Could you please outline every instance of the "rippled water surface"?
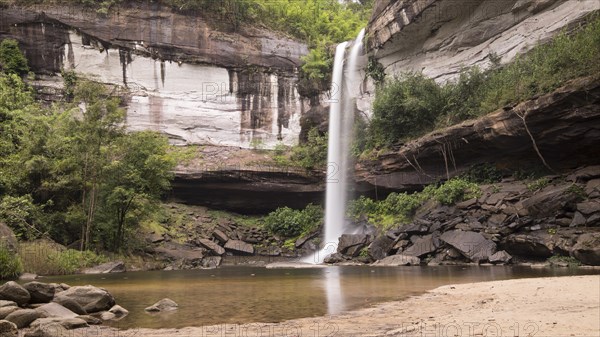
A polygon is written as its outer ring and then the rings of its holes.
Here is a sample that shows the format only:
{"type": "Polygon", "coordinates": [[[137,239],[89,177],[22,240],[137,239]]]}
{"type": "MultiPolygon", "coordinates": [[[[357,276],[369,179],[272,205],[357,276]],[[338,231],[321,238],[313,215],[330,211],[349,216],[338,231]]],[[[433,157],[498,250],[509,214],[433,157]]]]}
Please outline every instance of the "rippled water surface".
{"type": "Polygon", "coordinates": [[[361,266],[357,267],[333,267],[310,269],[270,269],[250,267],[225,267],[213,270],[137,272],[103,275],[81,275],[62,277],[47,277],[44,282],[64,282],[71,285],[83,285],[90,284],[105,288],[113,294],[118,304],[129,310],[130,314],[121,320],[110,325],[124,328],[142,327],[153,328],[173,328],[228,323],[275,322],[296,318],[327,315],[368,306],[385,301],[400,300],[446,284],[508,279],[516,278],[575,275],[597,273],[593,270],[490,266],[486,267],[413,267],[379,268],[361,266]],[[162,314],[147,314],[144,308],[165,297],[171,298],[179,304],[179,311],[162,314]]]}

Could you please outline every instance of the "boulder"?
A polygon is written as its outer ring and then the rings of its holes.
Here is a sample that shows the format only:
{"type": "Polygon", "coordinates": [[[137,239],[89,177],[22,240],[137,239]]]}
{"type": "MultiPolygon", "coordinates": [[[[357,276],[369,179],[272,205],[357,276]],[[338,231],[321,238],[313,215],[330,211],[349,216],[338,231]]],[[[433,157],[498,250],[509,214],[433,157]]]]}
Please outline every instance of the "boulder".
{"type": "Polygon", "coordinates": [[[58,296],[54,298],[53,302],[59,304],[73,312],[79,315],[87,315],[87,311],[79,303],[72,299],[71,298],[63,297],[58,296]]]}
{"type": "Polygon", "coordinates": [[[537,234],[511,234],[502,240],[501,247],[511,255],[521,256],[531,258],[547,258],[553,255],[553,250],[548,243],[544,236],[537,234]]]}
{"type": "Polygon", "coordinates": [[[20,309],[13,312],[6,316],[4,319],[13,323],[20,329],[27,327],[34,321],[39,318],[44,316],[34,309],[20,309]]]}
{"type": "Polygon", "coordinates": [[[13,301],[4,300],[0,300],[0,308],[7,307],[17,306],[17,303],[13,301]]]}
{"type": "Polygon", "coordinates": [[[218,229],[215,229],[212,234],[213,239],[214,238],[222,244],[225,244],[228,240],[229,242],[229,237],[222,231],[218,229]]]}
{"type": "Polygon", "coordinates": [[[74,335],[70,332],[58,322],[52,322],[42,325],[38,325],[33,329],[25,334],[24,337],[70,337],[74,335]]]}
{"type": "Polygon", "coordinates": [[[403,251],[402,254],[411,256],[420,257],[425,256],[434,252],[435,252],[440,245],[439,238],[439,233],[436,233],[436,235],[430,234],[416,239],[413,244],[403,251]]]}
{"type": "Polygon", "coordinates": [[[17,326],[13,323],[5,320],[0,320],[0,337],[17,337],[18,335],[18,330],[17,326]]]}
{"type": "Polygon", "coordinates": [[[102,320],[98,318],[88,315],[80,315],[76,317],[83,320],[90,325],[97,325],[102,324],[102,320]]]}
{"type": "Polygon", "coordinates": [[[225,249],[214,242],[210,240],[201,238],[197,240],[197,243],[211,252],[212,254],[220,256],[224,254],[225,254],[225,249]]]}
{"type": "Polygon", "coordinates": [[[246,255],[253,255],[254,253],[254,247],[250,244],[240,240],[230,240],[225,244],[224,248],[228,251],[239,254],[246,255]]]}
{"type": "Polygon", "coordinates": [[[410,235],[421,234],[427,234],[429,231],[429,227],[427,224],[423,223],[414,223],[412,224],[406,225],[400,228],[399,232],[402,233],[406,233],[410,235]]]}
{"type": "Polygon", "coordinates": [[[212,269],[216,268],[220,266],[222,261],[222,257],[218,256],[209,256],[202,259],[202,268],[212,269]]]}
{"type": "Polygon", "coordinates": [[[92,313],[110,309],[115,303],[113,296],[104,289],[89,285],[87,286],[75,286],[56,295],[55,298],[55,302],[60,303],[57,299],[61,300],[68,299],[73,300],[83,307],[87,313],[92,313]]]}
{"type": "Polygon", "coordinates": [[[339,253],[334,253],[329,255],[328,255],[324,258],[323,262],[327,264],[332,264],[339,263],[347,261],[347,259],[343,254],[339,253]]]}
{"type": "Polygon", "coordinates": [[[600,197],[600,179],[594,179],[589,181],[588,181],[585,187],[585,191],[586,195],[590,198],[596,198],[600,197]]]}
{"type": "Polygon", "coordinates": [[[30,303],[46,303],[51,302],[55,294],[56,290],[59,286],[58,284],[50,284],[39,282],[34,281],[23,284],[23,286],[29,293],[31,297],[30,303]]]}
{"type": "Polygon", "coordinates": [[[19,276],[19,280],[24,281],[32,281],[38,278],[38,275],[31,273],[24,273],[19,276]]]}
{"type": "Polygon", "coordinates": [[[53,302],[54,303],[48,303],[41,306],[35,309],[35,310],[39,312],[42,317],[50,317],[69,318],[73,318],[79,315],[61,305],[53,302]]]}
{"type": "Polygon", "coordinates": [[[303,245],[308,241],[318,236],[320,233],[319,231],[315,231],[306,235],[302,236],[295,241],[295,248],[302,248],[303,245]]]}
{"type": "Polygon", "coordinates": [[[418,257],[399,254],[395,255],[389,256],[381,260],[375,262],[371,265],[378,266],[409,266],[407,265],[415,266],[420,264],[420,260],[418,257]]]}
{"type": "Polygon", "coordinates": [[[577,210],[586,216],[589,216],[595,213],[600,212],[600,200],[590,200],[577,204],[577,210]]]}
{"type": "Polygon", "coordinates": [[[20,306],[26,304],[30,301],[31,297],[28,291],[20,285],[13,281],[9,281],[0,287],[0,300],[5,300],[12,301],[16,303],[20,306]]]}
{"type": "Polygon", "coordinates": [[[480,233],[457,230],[454,230],[443,233],[440,237],[440,239],[458,250],[466,257],[475,262],[479,262],[488,260],[490,256],[496,252],[496,244],[492,241],[487,239],[480,233]]]}
{"type": "Polygon", "coordinates": [[[386,257],[392,248],[395,241],[384,235],[377,238],[369,245],[368,250],[369,256],[376,260],[380,260],[386,257]]]}
{"type": "Polygon", "coordinates": [[[145,311],[152,312],[161,312],[177,310],[178,308],[178,304],[172,300],[167,298],[164,298],[152,305],[152,306],[145,308],[145,311]]]}
{"type": "Polygon", "coordinates": [[[564,184],[562,185],[546,187],[542,192],[535,194],[531,197],[520,202],[518,207],[522,207],[522,209],[526,210],[527,215],[533,216],[539,218],[553,216],[559,211],[565,209],[567,205],[573,204],[577,201],[578,195],[572,191],[571,184],[564,184]]]}
{"type": "Polygon", "coordinates": [[[596,232],[597,233],[588,233],[580,235],[578,239],[576,244],[572,247],[571,255],[583,263],[589,265],[600,266],[600,233],[596,232]]]}
{"type": "Polygon", "coordinates": [[[16,252],[18,247],[18,242],[16,237],[14,233],[11,228],[4,224],[5,223],[0,222],[0,246],[4,246],[8,249],[13,252],[16,252]]]}
{"type": "Polygon", "coordinates": [[[577,182],[587,182],[588,180],[595,179],[600,177],[600,165],[593,166],[589,166],[578,169],[570,174],[567,178],[568,181],[577,182]]]}
{"type": "Polygon", "coordinates": [[[339,239],[337,248],[337,252],[348,256],[355,257],[359,255],[361,250],[367,245],[370,237],[365,234],[343,234],[339,239]]]}
{"type": "Polygon", "coordinates": [[[110,262],[106,263],[90,268],[83,270],[83,274],[97,274],[118,273],[125,272],[126,268],[123,262],[121,261],[117,261],[113,262],[110,262]]]}
{"type": "Polygon", "coordinates": [[[570,227],[577,227],[585,225],[587,220],[584,215],[577,211],[576,211],[570,224],[570,227]]]}
{"type": "Polygon", "coordinates": [[[31,328],[44,327],[51,325],[55,323],[59,324],[66,329],[69,330],[87,327],[89,326],[87,322],[83,319],[74,317],[70,318],[54,317],[47,318],[42,318],[38,319],[31,323],[31,328]]]}
{"type": "Polygon", "coordinates": [[[115,305],[110,309],[107,311],[114,314],[118,317],[122,317],[125,316],[129,314],[129,311],[118,305],[115,305]]]}
{"type": "Polygon", "coordinates": [[[20,309],[19,307],[15,306],[8,306],[4,307],[0,307],[0,320],[3,319],[11,313],[20,309]]]}
{"type": "Polygon", "coordinates": [[[113,313],[108,311],[103,311],[105,312],[101,312],[99,316],[101,320],[106,321],[112,320],[117,318],[117,315],[113,313]]]}
{"type": "Polygon", "coordinates": [[[504,264],[509,263],[512,258],[512,256],[505,251],[503,250],[495,253],[489,257],[489,262],[494,264],[498,264],[502,263],[504,264]]]}

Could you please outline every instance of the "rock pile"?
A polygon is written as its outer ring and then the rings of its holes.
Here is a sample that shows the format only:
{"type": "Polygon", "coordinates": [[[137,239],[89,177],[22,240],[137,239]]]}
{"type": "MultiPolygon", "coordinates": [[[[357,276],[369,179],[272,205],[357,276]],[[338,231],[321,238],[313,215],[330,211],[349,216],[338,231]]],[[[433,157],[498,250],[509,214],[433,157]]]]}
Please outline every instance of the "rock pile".
{"type": "Polygon", "coordinates": [[[31,328],[24,336],[28,337],[47,336],[49,331],[58,332],[57,336],[68,335],[65,331],[89,326],[91,324],[101,324],[104,320],[118,319],[127,315],[128,311],[117,305],[112,295],[104,289],[89,285],[71,287],[65,284],[45,283],[34,281],[20,285],[12,280],[0,286],[0,337],[18,336],[18,329],[31,328]]]}
{"type": "Polygon", "coordinates": [[[504,264],[513,262],[542,261],[555,255],[575,258],[586,265],[600,265],[600,165],[581,169],[566,177],[547,177],[541,187],[508,179],[500,183],[482,186],[482,195],[447,207],[431,200],[421,207],[410,224],[403,225],[376,236],[357,234],[340,237],[337,253],[329,257],[325,262],[336,263],[352,260],[366,263],[378,260],[379,265],[386,265],[389,260],[392,265],[405,264],[414,265],[416,260],[407,257],[419,258],[421,263],[432,265],[441,264],[484,263],[504,264]],[[397,255],[402,257],[392,259],[388,258],[397,255]]]}

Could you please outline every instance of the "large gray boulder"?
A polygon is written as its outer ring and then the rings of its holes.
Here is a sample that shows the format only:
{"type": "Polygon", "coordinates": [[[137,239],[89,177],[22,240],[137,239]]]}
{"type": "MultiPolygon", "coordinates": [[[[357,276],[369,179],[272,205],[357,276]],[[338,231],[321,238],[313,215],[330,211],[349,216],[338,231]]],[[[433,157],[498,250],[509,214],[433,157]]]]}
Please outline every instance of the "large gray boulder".
{"type": "Polygon", "coordinates": [[[17,303],[13,301],[4,300],[0,300],[0,308],[7,307],[17,306],[17,303]]]}
{"type": "Polygon", "coordinates": [[[57,322],[48,322],[50,323],[36,325],[33,329],[25,334],[24,337],[71,337],[73,336],[72,332],[69,332],[64,326],[57,322]]]}
{"type": "Polygon", "coordinates": [[[239,254],[246,255],[253,255],[254,253],[254,247],[250,244],[240,240],[230,240],[225,244],[224,248],[228,251],[239,254]]]}
{"type": "Polygon", "coordinates": [[[88,285],[86,286],[76,286],[59,293],[55,297],[55,302],[60,303],[61,300],[70,299],[76,302],[83,307],[87,313],[92,313],[110,309],[115,303],[113,296],[104,289],[88,285]]]}
{"type": "Polygon", "coordinates": [[[172,300],[167,298],[164,298],[152,305],[152,306],[145,308],[145,311],[152,312],[161,312],[177,310],[178,308],[178,304],[172,300]]]}
{"type": "Polygon", "coordinates": [[[20,329],[27,327],[34,321],[39,318],[44,316],[34,309],[20,309],[7,315],[4,319],[13,323],[20,329]]]}
{"type": "Polygon", "coordinates": [[[29,293],[31,297],[30,303],[48,303],[53,299],[57,289],[60,286],[57,284],[50,284],[35,281],[29,282],[24,284],[23,286],[29,293]]]}
{"type": "Polygon", "coordinates": [[[117,261],[113,262],[110,262],[106,263],[90,268],[83,270],[83,274],[97,274],[118,273],[125,272],[126,270],[125,264],[121,261],[117,261]]]}
{"type": "Polygon", "coordinates": [[[16,303],[20,306],[26,304],[30,301],[31,297],[28,291],[20,285],[13,281],[9,281],[0,287],[0,300],[5,300],[12,301],[16,303]]]}
{"type": "Polygon", "coordinates": [[[197,240],[197,243],[211,252],[212,254],[220,256],[226,253],[225,249],[216,243],[210,240],[201,238],[197,240]]]}
{"type": "Polygon", "coordinates": [[[59,304],[73,312],[79,315],[86,315],[88,314],[86,310],[79,303],[74,300],[70,298],[65,297],[63,298],[59,297],[55,297],[53,301],[54,302],[59,304]]]}
{"type": "Polygon", "coordinates": [[[31,323],[30,327],[35,330],[37,328],[44,328],[47,330],[49,326],[53,326],[54,324],[58,324],[68,330],[76,329],[81,328],[88,327],[89,325],[86,321],[80,318],[70,318],[52,317],[47,318],[42,318],[38,319],[31,323]]]}
{"type": "Polygon", "coordinates": [[[416,266],[420,264],[420,260],[418,257],[399,254],[395,255],[389,256],[381,260],[375,262],[371,265],[378,266],[416,266]]]}
{"type": "Polygon", "coordinates": [[[339,239],[337,250],[338,253],[348,256],[355,257],[359,255],[362,249],[366,247],[369,244],[370,236],[365,234],[343,234],[339,239]]]}
{"type": "Polygon", "coordinates": [[[74,318],[79,315],[75,313],[61,305],[53,302],[54,303],[48,303],[34,309],[40,313],[44,317],[49,317],[70,318],[74,318]]]}
{"type": "Polygon", "coordinates": [[[380,260],[388,256],[388,254],[392,248],[394,241],[386,235],[382,235],[374,240],[368,247],[368,253],[372,258],[376,260],[380,260]]]}
{"type": "Polygon", "coordinates": [[[497,250],[496,245],[493,241],[487,239],[480,233],[458,230],[454,230],[443,233],[440,237],[441,240],[454,247],[473,262],[477,262],[488,261],[490,256],[494,254],[497,250]]]}
{"type": "Polygon", "coordinates": [[[17,326],[13,323],[5,320],[0,320],[0,337],[17,337],[18,335],[18,330],[17,326]]]}
{"type": "Polygon", "coordinates": [[[431,234],[422,237],[415,240],[412,246],[410,246],[401,253],[405,255],[420,257],[425,256],[432,253],[436,251],[439,246],[440,248],[439,232],[435,236],[431,234]]]}
{"type": "Polygon", "coordinates": [[[589,265],[600,266],[600,233],[588,233],[580,235],[576,243],[573,247],[571,254],[575,258],[585,264],[589,265]]]}
{"type": "Polygon", "coordinates": [[[510,262],[512,258],[512,256],[508,253],[506,251],[502,250],[495,253],[489,257],[489,261],[490,263],[499,264],[505,264],[510,262]]]}
{"type": "Polygon", "coordinates": [[[19,307],[15,306],[8,306],[4,307],[0,307],[0,319],[3,319],[11,313],[20,309],[19,307]]]}
{"type": "Polygon", "coordinates": [[[573,192],[572,185],[568,184],[562,184],[564,185],[553,186],[545,188],[542,192],[534,194],[533,196],[518,203],[517,208],[521,210],[519,215],[528,215],[540,218],[543,217],[554,216],[557,212],[561,212],[569,205],[574,205],[579,196],[573,192]]]}

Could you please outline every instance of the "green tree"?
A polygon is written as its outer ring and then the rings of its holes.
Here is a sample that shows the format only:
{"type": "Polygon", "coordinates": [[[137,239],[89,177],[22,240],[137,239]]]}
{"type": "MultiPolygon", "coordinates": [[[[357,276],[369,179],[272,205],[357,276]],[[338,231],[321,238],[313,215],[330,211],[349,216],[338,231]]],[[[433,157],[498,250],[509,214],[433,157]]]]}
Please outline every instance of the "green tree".
{"type": "Polygon", "coordinates": [[[17,41],[12,39],[5,39],[0,42],[0,70],[7,74],[12,74],[23,75],[28,73],[29,69],[27,64],[27,60],[20,50],[19,46],[17,41]]]}

